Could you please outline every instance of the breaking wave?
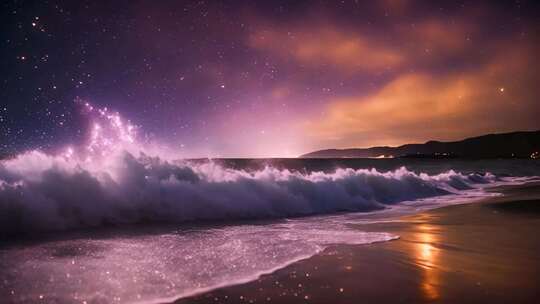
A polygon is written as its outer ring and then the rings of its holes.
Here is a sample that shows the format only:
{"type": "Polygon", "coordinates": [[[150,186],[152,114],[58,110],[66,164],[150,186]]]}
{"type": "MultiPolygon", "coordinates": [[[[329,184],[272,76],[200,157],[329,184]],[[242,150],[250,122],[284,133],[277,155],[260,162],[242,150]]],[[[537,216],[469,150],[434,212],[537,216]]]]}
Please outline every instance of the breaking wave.
{"type": "Polygon", "coordinates": [[[418,174],[410,171],[403,167],[394,171],[380,172],[374,169],[338,169],[332,173],[315,172],[303,173],[269,167],[255,171],[229,169],[212,162],[196,164],[184,161],[173,161],[148,156],[142,153],[136,156],[129,152],[113,154],[98,162],[82,162],[63,156],[53,156],[37,151],[31,151],[0,163],[0,229],[5,236],[19,232],[65,230],[105,225],[128,224],[144,222],[158,222],[177,223],[202,220],[231,220],[287,217],[347,211],[368,211],[380,209],[399,202],[448,194],[472,188],[476,184],[496,181],[496,176],[475,174],[466,175],[452,171],[436,175],[418,174]]]}
{"type": "Polygon", "coordinates": [[[403,167],[394,171],[380,172],[374,169],[338,169],[332,173],[316,172],[302,173],[268,166],[259,170],[240,170],[227,168],[212,162],[198,163],[176,160],[158,145],[140,141],[137,136],[138,127],[123,119],[118,112],[112,112],[106,108],[97,108],[86,102],[78,100],[91,123],[87,142],[79,147],[68,147],[61,153],[52,154],[35,150],[20,154],[11,159],[0,161],[0,238],[36,231],[57,231],[108,225],[134,224],[143,222],[176,223],[204,220],[232,220],[288,217],[348,211],[372,211],[400,202],[455,193],[472,188],[476,184],[493,182],[497,179],[491,174],[476,174],[466,175],[452,171],[436,175],[418,174],[403,167]]]}

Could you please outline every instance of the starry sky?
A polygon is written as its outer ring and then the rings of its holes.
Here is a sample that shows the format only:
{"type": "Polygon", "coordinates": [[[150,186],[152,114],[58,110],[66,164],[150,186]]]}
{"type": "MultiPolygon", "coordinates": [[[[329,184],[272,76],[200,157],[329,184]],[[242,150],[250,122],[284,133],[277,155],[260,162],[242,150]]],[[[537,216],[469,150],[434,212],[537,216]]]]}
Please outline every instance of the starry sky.
{"type": "Polygon", "coordinates": [[[1,4],[1,27],[0,154],[15,153],[31,149],[53,150],[64,144],[84,142],[88,136],[88,119],[81,110],[80,100],[116,111],[136,125],[144,143],[164,145],[184,157],[292,157],[318,149],[393,145],[430,140],[454,140],[486,133],[540,129],[539,76],[539,5],[533,1],[420,1],[407,0],[351,1],[6,1],[1,4]]]}

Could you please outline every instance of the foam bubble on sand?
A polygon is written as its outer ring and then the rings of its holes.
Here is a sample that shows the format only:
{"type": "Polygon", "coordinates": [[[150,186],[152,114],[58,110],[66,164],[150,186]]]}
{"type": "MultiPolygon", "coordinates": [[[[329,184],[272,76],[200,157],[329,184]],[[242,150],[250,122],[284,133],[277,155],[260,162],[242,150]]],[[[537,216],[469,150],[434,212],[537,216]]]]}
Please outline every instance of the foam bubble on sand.
{"type": "Polygon", "coordinates": [[[296,261],[310,257],[332,244],[364,244],[390,240],[396,237],[387,233],[365,232],[349,229],[346,225],[320,220],[256,225],[247,225],[177,231],[173,233],[147,234],[129,237],[121,236],[104,239],[93,239],[81,238],[51,242],[28,247],[0,250],[1,283],[0,294],[4,294],[13,303],[31,302],[40,300],[63,303],[102,302],[112,303],[157,302],[168,301],[228,285],[248,282],[296,261]]]}

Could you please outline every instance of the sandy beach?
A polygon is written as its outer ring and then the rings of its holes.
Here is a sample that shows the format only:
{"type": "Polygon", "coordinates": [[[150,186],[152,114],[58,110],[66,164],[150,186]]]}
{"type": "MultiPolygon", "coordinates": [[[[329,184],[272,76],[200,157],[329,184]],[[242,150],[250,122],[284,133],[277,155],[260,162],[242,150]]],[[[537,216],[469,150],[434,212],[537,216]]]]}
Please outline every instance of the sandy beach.
{"type": "Polygon", "coordinates": [[[367,245],[343,245],[331,246],[320,254],[293,264],[249,283],[219,289],[193,297],[177,300],[177,304],[192,303],[404,303],[535,303],[540,293],[538,285],[540,278],[540,239],[537,234],[540,230],[540,184],[528,184],[493,190],[503,192],[504,196],[488,199],[478,203],[445,207],[401,218],[396,221],[357,226],[358,230],[389,232],[401,236],[398,240],[367,245]]]}

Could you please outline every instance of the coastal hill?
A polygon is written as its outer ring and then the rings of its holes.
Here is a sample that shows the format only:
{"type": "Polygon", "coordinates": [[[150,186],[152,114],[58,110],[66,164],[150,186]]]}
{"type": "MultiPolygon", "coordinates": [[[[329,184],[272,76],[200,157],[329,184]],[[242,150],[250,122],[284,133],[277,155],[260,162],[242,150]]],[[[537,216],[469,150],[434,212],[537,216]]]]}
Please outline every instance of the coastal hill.
{"type": "Polygon", "coordinates": [[[430,141],[423,144],[408,144],[396,147],[388,147],[388,146],[365,148],[335,149],[320,150],[299,156],[302,158],[361,158],[394,157],[429,158],[538,158],[540,150],[540,131],[528,131],[526,132],[517,132],[498,134],[492,134],[469,138],[459,141],[450,142],[430,141]]]}

